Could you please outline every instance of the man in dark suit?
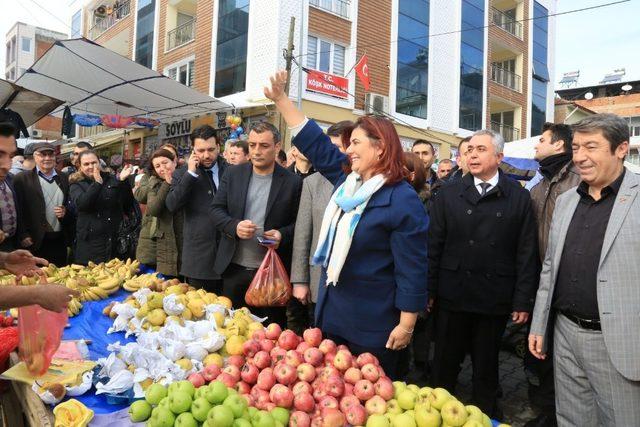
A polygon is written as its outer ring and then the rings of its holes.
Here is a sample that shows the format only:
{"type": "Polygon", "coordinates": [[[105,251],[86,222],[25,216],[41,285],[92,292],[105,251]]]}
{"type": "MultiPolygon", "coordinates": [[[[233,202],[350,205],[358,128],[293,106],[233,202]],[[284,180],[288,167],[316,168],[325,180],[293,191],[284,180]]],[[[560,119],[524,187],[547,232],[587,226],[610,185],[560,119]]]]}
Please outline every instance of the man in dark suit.
{"type": "Polygon", "coordinates": [[[532,309],[537,281],[537,247],[535,222],[529,193],[517,183],[499,172],[504,141],[501,135],[487,129],[475,133],[467,145],[467,161],[469,172],[462,179],[444,184],[435,198],[431,211],[431,223],[429,229],[429,299],[435,299],[436,319],[436,348],[434,364],[434,383],[453,392],[461,364],[468,350],[471,354],[473,365],[473,402],[490,416],[498,416],[496,399],[498,388],[498,358],[500,342],[509,317],[516,323],[525,323],[532,309]]]}
{"type": "Polygon", "coordinates": [[[43,258],[58,266],[67,266],[68,244],[68,228],[72,221],[71,215],[67,211],[67,205],[69,201],[69,185],[67,176],[63,174],[58,174],[55,169],[56,161],[55,147],[49,143],[39,143],[34,150],[34,159],[37,165],[33,170],[20,173],[13,180],[20,204],[20,211],[23,217],[23,226],[20,231],[19,238],[21,247],[28,249],[36,256],[43,258]]]}
{"type": "Polygon", "coordinates": [[[17,243],[17,234],[19,227],[20,215],[18,215],[19,205],[17,195],[13,186],[12,177],[9,173],[11,166],[11,160],[16,153],[15,126],[11,123],[0,123],[0,228],[0,251],[6,252],[10,252],[20,246],[17,243]]]}
{"type": "MultiPolygon", "coordinates": [[[[300,178],[276,163],[276,157],[281,148],[279,131],[272,124],[261,122],[252,127],[248,140],[251,163],[231,167],[223,178],[219,191],[214,200],[213,217],[216,226],[222,233],[214,270],[223,276],[224,295],[230,297],[234,307],[246,306],[244,295],[266,253],[266,248],[258,243],[257,237],[261,236],[272,241],[285,266],[289,266],[291,262],[293,235],[302,182],[300,178]]],[[[286,326],[286,307],[251,309],[262,315],[268,316],[270,321],[286,326]]]]}
{"type": "Polygon", "coordinates": [[[183,252],[181,258],[182,262],[180,274],[186,277],[189,284],[208,291],[218,293],[222,290],[221,286],[220,275],[214,271],[214,265],[219,234],[215,232],[215,227],[212,217],[212,201],[220,185],[221,180],[228,164],[219,155],[221,149],[214,130],[211,126],[205,125],[195,129],[190,136],[193,150],[186,165],[176,170],[173,174],[170,190],[166,200],[166,206],[172,213],[184,209],[183,252]],[[213,239],[210,233],[214,230],[213,239]]]}

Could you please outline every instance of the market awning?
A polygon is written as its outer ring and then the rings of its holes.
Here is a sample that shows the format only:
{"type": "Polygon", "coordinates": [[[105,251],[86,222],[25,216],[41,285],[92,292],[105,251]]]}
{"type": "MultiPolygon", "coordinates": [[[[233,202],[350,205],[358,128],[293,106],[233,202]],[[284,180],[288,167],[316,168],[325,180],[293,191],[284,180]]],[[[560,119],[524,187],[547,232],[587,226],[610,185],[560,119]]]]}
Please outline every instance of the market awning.
{"type": "Polygon", "coordinates": [[[21,116],[26,126],[30,126],[62,104],[63,101],[23,87],[15,83],[0,79],[0,109],[8,108],[17,113],[21,116]]]}
{"type": "MultiPolygon", "coordinates": [[[[39,60],[20,77],[17,83],[24,87],[65,101],[74,114],[83,113],[98,115],[117,114],[129,117],[142,117],[163,121],[167,121],[229,109],[231,106],[205,94],[199,92],[86,39],[85,38],[56,41],[39,60]]],[[[59,116],[64,112],[62,106],[53,113],[59,116]]]]}

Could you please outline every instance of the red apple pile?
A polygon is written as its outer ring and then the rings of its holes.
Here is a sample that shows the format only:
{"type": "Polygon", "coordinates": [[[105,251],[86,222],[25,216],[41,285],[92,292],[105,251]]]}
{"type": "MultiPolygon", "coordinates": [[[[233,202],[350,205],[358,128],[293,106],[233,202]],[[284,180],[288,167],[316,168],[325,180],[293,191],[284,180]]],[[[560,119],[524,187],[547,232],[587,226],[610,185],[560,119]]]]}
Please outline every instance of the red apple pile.
{"type": "Polygon", "coordinates": [[[282,331],[279,325],[274,323],[269,325],[264,331],[257,331],[243,346],[243,356],[230,356],[222,369],[215,365],[209,365],[201,373],[193,374],[188,378],[197,387],[217,379],[229,387],[234,387],[248,402],[250,406],[269,411],[277,406],[291,410],[290,427],[363,425],[371,414],[385,414],[388,400],[394,398],[394,389],[391,379],[386,376],[376,357],[367,352],[355,357],[345,345],[338,345],[330,339],[323,339],[320,329],[316,328],[305,330],[302,338],[290,330],[282,331]]]}

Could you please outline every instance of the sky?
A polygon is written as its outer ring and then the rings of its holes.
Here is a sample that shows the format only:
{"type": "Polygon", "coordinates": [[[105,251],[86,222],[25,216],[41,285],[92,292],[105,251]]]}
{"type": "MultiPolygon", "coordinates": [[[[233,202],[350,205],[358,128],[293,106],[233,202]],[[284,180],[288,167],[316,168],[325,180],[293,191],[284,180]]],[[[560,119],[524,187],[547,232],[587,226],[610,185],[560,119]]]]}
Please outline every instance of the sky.
{"type": "MultiPolygon", "coordinates": [[[[640,26],[637,22],[640,18],[640,0],[631,0],[625,3],[555,17],[557,34],[556,41],[555,84],[559,81],[565,72],[580,70],[579,86],[586,86],[598,83],[607,73],[619,68],[626,68],[626,80],[640,79],[640,26]]],[[[0,0],[4,3],[11,3],[11,7],[4,7],[0,19],[0,34],[3,38],[16,21],[20,21],[66,33],[70,33],[71,16],[85,0],[0,0]]],[[[558,0],[558,13],[608,3],[616,0],[558,0]]],[[[0,50],[0,64],[3,68],[2,76],[4,76],[5,48],[0,50]]]]}

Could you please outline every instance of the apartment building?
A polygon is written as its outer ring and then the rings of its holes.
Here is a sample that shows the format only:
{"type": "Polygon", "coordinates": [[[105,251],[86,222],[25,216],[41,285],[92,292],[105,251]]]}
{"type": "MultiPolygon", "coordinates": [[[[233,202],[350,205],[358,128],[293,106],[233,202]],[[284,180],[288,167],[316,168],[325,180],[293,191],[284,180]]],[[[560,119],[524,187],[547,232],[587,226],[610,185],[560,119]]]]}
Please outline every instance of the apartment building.
{"type": "MultiPolygon", "coordinates": [[[[299,102],[306,114],[325,126],[368,113],[384,113],[394,118],[404,147],[409,147],[415,139],[422,138],[433,142],[442,158],[449,157],[460,138],[487,127],[500,131],[508,141],[537,135],[544,121],[553,120],[553,88],[548,76],[553,75],[554,19],[556,0],[283,0],[96,0],[86,3],[75,19],[80,34],[185,84],[236,106],[246,122],[262,119],[277,120],[272,107],[263,99],[262,88],[272,73],[285,66],[283,51],[287,45],[291,17],[295,17],[294,56],[290,95],[299,102]],[[351,68],[366,54],[372,86],[366,91],[351,68]],[[300,71],[302,67],[318,71],[312,75],[300,71]]],[[[213,111],[208,118],[191,118],[190,126],[203,122],[224,126],[213,111]]]]}
{"type": "MultiPolygon", "coordinates": [[[[16,22],[6,34],[5,79],[9,81],[15,81],[41,57],[46,51],[56,40],[67,39],[68,35],[63,33],[27,24],[20,22],[16,22]]],[[[56,139],[61,137],[61,119],[50,116],[46,116],[31,126],[29,129],[30,136],[34,138],[49,139],[56,139]]]]}

